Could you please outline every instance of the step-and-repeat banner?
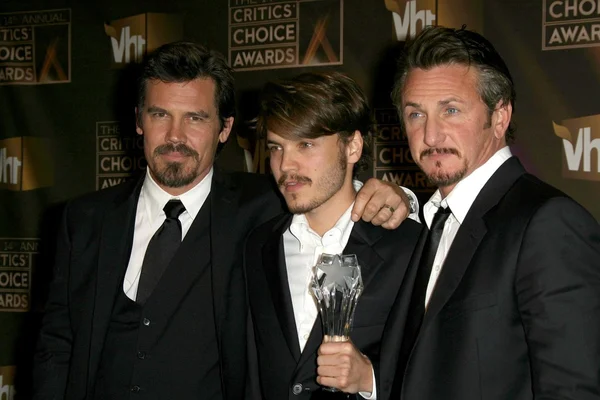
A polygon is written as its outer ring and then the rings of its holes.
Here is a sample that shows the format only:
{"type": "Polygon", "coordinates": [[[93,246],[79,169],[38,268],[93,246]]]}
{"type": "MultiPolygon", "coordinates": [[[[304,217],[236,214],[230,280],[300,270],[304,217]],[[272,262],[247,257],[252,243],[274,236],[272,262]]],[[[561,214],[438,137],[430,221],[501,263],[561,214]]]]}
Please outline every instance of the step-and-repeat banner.
{"type": "Polygon", "coordinates": [[[235,70],[239,105],[236,137],[232,137],[217,161],[223,168],[266,172],[268,163],[264,143],[256,142],[247,123],[257,110],[257,94],[265,82],[311,70],[332,69],[345,72],[358,81],[368,94],[380,129],[373,146],[373,165],[367,174],[411,188],[424,200],[433,191],[412,159],[389,96],[393,81],[395,60],[403,43],[427,25],[466,26],[484,34],[499,50],[511,70],[517,87],[516,120],[518,128],[513,149],[531,172],[574,197],[600,220],[600,102],[597,94],[600,87],[600,3],[595,0],[255,0],[103,1],[91,2],[7,0],[0,5],[0,251],[0,399],[27,398],[32,351],[50,274],[56,221],[62,204],[69,198],[118,184],[144,168],[141,139],[136,135],[134,118],[136,66],[146,53],[167,42],[183,39],[200,42],[223,53],[235,70]]]}

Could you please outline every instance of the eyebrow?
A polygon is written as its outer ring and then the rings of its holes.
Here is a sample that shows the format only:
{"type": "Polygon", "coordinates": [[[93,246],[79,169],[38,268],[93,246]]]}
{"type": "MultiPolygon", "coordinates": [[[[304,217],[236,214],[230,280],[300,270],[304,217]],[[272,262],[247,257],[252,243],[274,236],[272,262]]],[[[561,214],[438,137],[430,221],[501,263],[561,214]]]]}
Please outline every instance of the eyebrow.
{"type": "Polygon", "coordinates": [[[164,109],[156,106],[151,106],[147,108],[147,112],[150,113],[160,112],[162,113],[166,113],[168,112],[164,109]]]}
{"type": "Polygon", "coordinates": [[[186,112],[185,115],[189,117],[194,116],[194,117],[198,117],[204,119],[208,119],[210,116],[206,111],[202,110],[198,111],[192,112],[186,112]]]}
{"type": "MultiPolygon", "coordinates": [[[[199,111],[193,111],[187,112],[186,111],[185,116],[189,117],[193,116],[205,119],[207,119],[211,116],[206,111],[202,110],[199,111]]],[[[154,106],[149,106],[147,110],[148,113],[156,113],[156,112],[168,114],[170,113],[167,110],[160,107],[154,106]]]]}
{"type": "MultiPolygon", "coordinates": [[[[455,97],[450,98],[438,101],[438,105],[443,106],[445,106],[453,102],[460,103],[465,103],[464,101],[460,99],[455,97]]],[[[421,109],[422,105],[420,103],[410,102],[410,101],[405,104],[403,108],[412,107],[416,108],[417,109],[421,109]]]]}
{"type": "Polygon", "coordinates": [[[464,101],[460,99],[455,97],[452,97],[447,99],[439,101],[438,104],[443,106],[453,102],[458,103],[464,103],[464,101]]]}
{"type": "Polygon", "coordinates": [[[271,144],[275,145],[279,145],[281,144],[273,140],[267,139],[266,145],[267,143],[267,145],[271,144]]]}

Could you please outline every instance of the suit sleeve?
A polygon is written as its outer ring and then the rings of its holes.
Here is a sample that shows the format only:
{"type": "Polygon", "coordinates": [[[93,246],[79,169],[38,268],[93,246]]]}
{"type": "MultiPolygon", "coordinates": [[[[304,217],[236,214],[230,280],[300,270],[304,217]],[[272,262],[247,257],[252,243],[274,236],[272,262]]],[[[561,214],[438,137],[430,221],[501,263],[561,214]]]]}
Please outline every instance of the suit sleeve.
{"type": "Polygon", "coordinates": [[[53,272],[53,276],[45,309],[41,330],[34,357],[33,374],[33,396],[34,400],[49,399],[63,399],[65,395],[66,385],[72,346],[72,333],[68,309],[68,288],[71,244],[67,226],[67,210],[64,211],[57,236],[56,255],[53,272]]]}
{"type": "Polygon", "coordinates": [[[532,374],[532,387],[535,399],[541,400],[560,399],[600,399],[600,229],[598,223],[580,206],[568,198],[555,198],[545,203],[532,217],[525,232],[519,254],[515,284],[521,320],[526,335],[532,374]]]}

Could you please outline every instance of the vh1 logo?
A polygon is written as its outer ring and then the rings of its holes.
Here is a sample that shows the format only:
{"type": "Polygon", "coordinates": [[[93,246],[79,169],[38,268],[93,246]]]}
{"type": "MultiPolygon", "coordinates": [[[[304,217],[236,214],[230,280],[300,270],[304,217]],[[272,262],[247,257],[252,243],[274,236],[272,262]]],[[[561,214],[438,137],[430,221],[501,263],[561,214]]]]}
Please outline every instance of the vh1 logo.
{"type": "Polygon", "coordinates": [[[405,41],[410,38],[414,38],[418,32],[427,26],[436,25],[436,16],[437,0],[385,0],[385,5],[388,10],[392,12],[396,37],[398,41],[405,41]]]}
{"type": "Polygon", "coordinates": [[[484,1],[478,0],[384,0],[386,8],[392,13],[394,27],[396,39],[402,42],[415,37],[419,32],[427,26],[438,25],[455,28],[459,28],[464,25],[470,30],[483,33],[483,29],[484,1]]]}
{"type": "Polygon", "coordinates": [[[51,153],[48,139],[31,137],[17,137],[8,139],[0,140],[0,189],[6,189],[16,191],[24,191],[36,189],[42,187],[52,186],[54,182],[54,173],[52,153],[51,153]]]}
{"type": "Polygon", "coordinates": [[[562,139],[563,149],[563,160],[562,175],[566,178],[596,181],[600,181],[600,115],[595,115],[575,119],[563,120],[560,125],[553,122],[555,135],[562,139]]]}
{"type": "Polygon", "coordinates": [[[16,399],[16,392],[14,384],[15,376],[15,366],[0,366],[0,400],[12,400],[16,399]]]}
{"type": "Polygon", "coordinates": [[[112,21],[104,25],[106,34],[110,37],[112,57],[112,64],[113,68],[120,68],[129,63],[141,61],[146,53],[150,52],[164,44],[183,39],[183,22],[181,16],[172,14],[146,13],[112,21]]]}

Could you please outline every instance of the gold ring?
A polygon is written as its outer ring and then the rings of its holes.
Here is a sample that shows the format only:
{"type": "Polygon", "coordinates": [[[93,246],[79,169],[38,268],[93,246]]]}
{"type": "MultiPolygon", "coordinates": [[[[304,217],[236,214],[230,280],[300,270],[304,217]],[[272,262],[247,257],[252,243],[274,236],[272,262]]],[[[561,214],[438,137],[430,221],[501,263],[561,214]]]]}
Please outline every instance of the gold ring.
{"type": "Polygon", "coordinates": [[[384,205],[382,208],[386,208],[390,210],[392,214],[395,212],[395,208],[389,205],[385,204],[384,205]]]}

